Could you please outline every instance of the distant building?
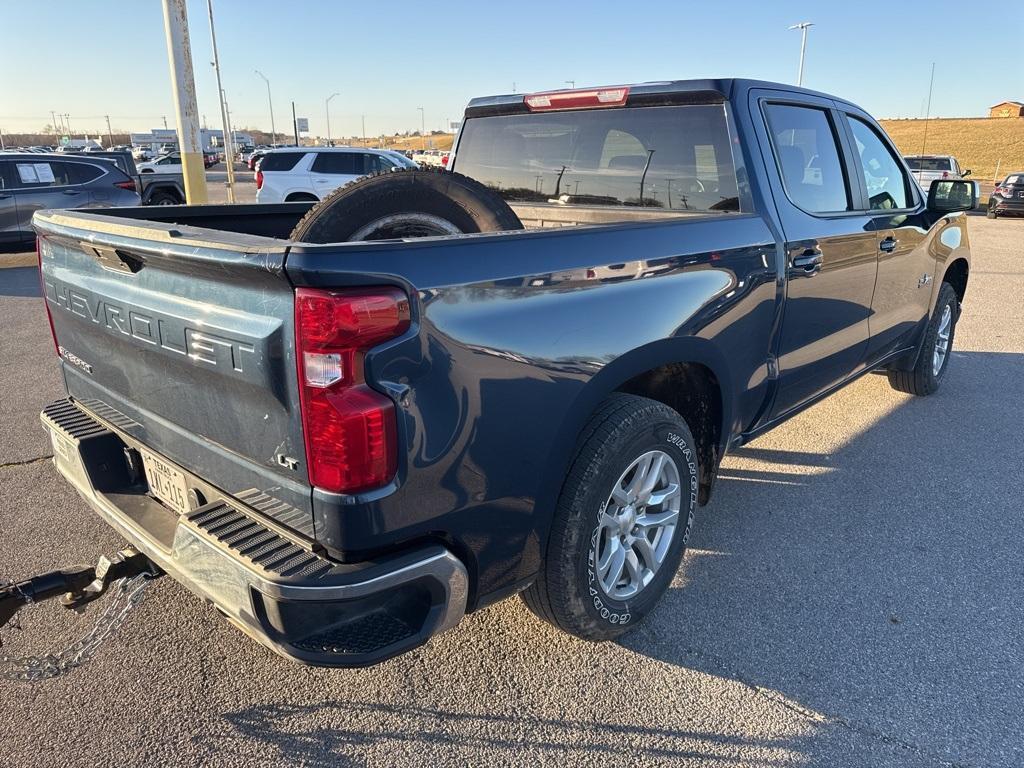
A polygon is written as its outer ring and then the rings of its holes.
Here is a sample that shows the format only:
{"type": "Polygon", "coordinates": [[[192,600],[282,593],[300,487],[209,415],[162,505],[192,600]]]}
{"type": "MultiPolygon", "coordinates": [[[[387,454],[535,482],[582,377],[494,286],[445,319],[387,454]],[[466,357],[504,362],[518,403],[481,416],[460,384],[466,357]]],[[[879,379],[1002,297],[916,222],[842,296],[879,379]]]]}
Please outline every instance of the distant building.
{"type": "Polygon", "coordinates": [[[1024,103],[1017,101],[1006,101],[990,107],[990,117],[995,118],[1024,117],[1024,103]]]}
{"type": "MultiPolygon", "coordinates": [[[[176,130],[158,128],[145,133],[134,133],[130,135],[132,145],[136,147],[144,147],[152,151],[159,151],[164,145],[172,145],[174,149],[178,147],[178,139],[176,130]]],[[[223,148],[223,131],[219,129],[200,129],[202,149],[223,148]]],[[[234,134],[236,146],[248,146],[253,144],[252,136],[235,130],[234,134]]]]}

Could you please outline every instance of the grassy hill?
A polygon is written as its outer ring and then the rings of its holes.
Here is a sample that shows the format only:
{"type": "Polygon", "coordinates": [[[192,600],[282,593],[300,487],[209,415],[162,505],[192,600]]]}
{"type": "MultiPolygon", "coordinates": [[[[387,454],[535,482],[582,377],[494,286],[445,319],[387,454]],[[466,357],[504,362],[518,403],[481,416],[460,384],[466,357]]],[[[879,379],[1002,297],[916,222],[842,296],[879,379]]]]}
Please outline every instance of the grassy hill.
{"type": "Polygon", "coordinates": [[[917,119],[879,120],[880,123],[904,155],[922,154],[922,143],[925,139],[925,126],[927,122],[927,136],[923,154],[947,154],[955,156],[963,168],[972,170],[972,177],[980,181],[991,180],[999,162],[999,175],[1002,179],[1008,172],[1024,170],[1024,118],[937,118],[926,121],[917,119]]]}

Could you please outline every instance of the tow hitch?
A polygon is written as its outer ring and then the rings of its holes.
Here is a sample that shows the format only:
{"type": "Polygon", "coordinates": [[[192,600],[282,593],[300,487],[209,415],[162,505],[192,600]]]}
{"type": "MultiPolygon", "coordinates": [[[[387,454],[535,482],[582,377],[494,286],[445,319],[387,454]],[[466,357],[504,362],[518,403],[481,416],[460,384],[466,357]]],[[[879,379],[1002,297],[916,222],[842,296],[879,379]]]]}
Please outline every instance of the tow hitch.
{"type": "Polygon", "coordinates": [[[0,587],[0,628],[11,621],[22,607],[57,597],[63,606],[78,612],[110,590],[114,591],[114,596],[92,630],[80,640],[62,651],[45,655],[14,658],[0,655],[0,677],[17,680],[34,681],[56,676],[87,662],[99,647],[123,622],[132,608],[141,601],[143,591],[149,581],[163,575],[162,571],[144,555],[129,547],[111,556],[101,556],[96,566],[78,566],[52,571],[0,587]]]}

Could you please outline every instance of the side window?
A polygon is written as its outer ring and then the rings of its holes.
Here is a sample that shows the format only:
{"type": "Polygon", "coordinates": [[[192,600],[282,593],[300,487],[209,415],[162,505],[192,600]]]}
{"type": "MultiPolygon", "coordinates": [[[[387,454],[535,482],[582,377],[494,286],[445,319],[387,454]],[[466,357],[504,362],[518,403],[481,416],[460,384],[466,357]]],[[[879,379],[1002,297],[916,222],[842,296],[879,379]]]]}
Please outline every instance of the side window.
{"type": "Polygon", "coordinates": [[[311,168],[312,173],[347,175],[360,175],[364,173],[363,166],[363,154],[354,152],[322,152],[317,154],[311,168]]]}
{"type": "Polygon", "coordinates": [[[99,177],[103,172],[100,168],[92,164],[86,163],[65,163],[70,184],[82,184],[87,183],[99,177]]]}
{"type": "Polygon", "coordinates": [[[60,161],[38,162],[22,162],[18,161],[14,164],[14,185],[21,188],[37,188],[69,185],[67,168],[68,164],[60,161]]]}
{"type": "Polygon", "coordinates": [[[0,161],[0,189],[6,189],[13,188],[18,185],[13,183],[13,180],[11,176],[11,163],[4,161],[0,161]]]}
{"type": "Polygon", "coordinates": [[[807,212],[820,213],[845,211],[851,208],[837,142],[828,113],[820,108],[777,104],[768,104],[766,108],[769,132],[788,196],[792,202],[807,212]]]}
{"type": "Polygon", "coordinates": [[[366,157],[371,161],[368,172],[381,172],[388,171],[395,167],[396,167],[396,162],[389,158],[382,155],[369,155],[366,157]]]}
{"type": "Polygon", "coordinates": [[[847,115],[847,119],[853,134],[860,159],[860,163],[869,198],[869,208],[875,210],[900,209],[910,207],[913,203],[902,167],[890,150],[870,126],[858,118],[847,115]]]}

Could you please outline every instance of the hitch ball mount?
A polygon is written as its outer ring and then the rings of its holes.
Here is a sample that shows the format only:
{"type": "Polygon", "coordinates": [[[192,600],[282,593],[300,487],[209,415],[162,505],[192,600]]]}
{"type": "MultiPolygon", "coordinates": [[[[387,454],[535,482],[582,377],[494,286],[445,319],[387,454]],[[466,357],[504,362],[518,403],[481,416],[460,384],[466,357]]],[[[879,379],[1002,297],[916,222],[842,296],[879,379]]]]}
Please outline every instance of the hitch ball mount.
{"type": "Polygon", "coordinates": [[[0,628],[8,623],[23,606],[58,597],[64,607],[80,612],[91,602],[103,595],[113,584],[121,579],[146,574],[153,578],[163,575],[163,571],[144,555],[133,548],[128,547],[111,556],[101,556],[95,567],[81,565],[48,572],[17,582],[0,586],[0,628]]]}

